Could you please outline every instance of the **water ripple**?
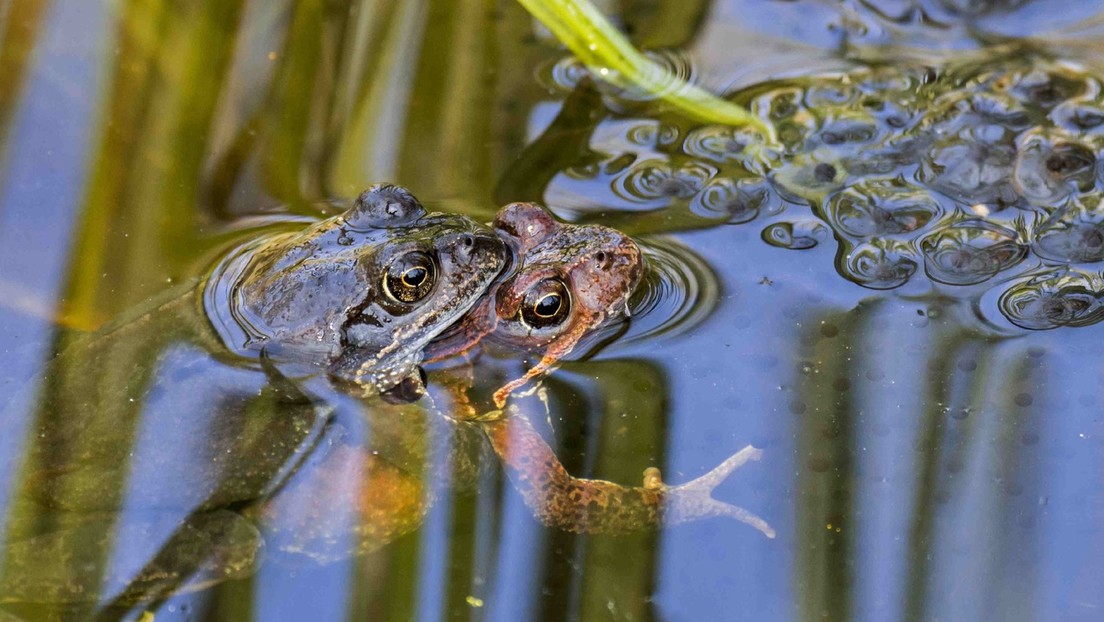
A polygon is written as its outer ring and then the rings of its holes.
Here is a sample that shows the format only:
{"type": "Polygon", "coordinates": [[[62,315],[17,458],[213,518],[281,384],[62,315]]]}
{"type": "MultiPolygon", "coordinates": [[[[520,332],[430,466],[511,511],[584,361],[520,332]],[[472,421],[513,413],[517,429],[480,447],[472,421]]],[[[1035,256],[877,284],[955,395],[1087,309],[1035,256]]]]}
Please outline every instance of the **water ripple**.
{"type": "Polygon", "coordinates": [[[721,297],[721,288],[719,280],[711,265],[687,247],[669,238],[651,238],[638,241],[647,258],[645,276],[630,300],[631,325],[623,341],[629,343],[673,337],[693,329],[711,315],[721,297]]]}
{"type": "Polygon", "coordinates": [[[1104,318],[1104,294],[1100,289],[1100,284],[1088,275],[1074,270],[1056,270],[1017,281],[1001,294],[997,303],[1000,311],[1010,322],[1022,328],[1032,330],[1044,330],[1067,326],[1084,326],[1096,323],[1104,318]]]}
{"type": "Polygon", "coordinates": [[[828,237],[828,229],[822,222],[811,218],[772,223],[763,230],[761,236],[764,241],[773,246],[794,250],[804,250],[816,247],[821,240],[828,237]]]}
{"type": "Polygon", "coordinates": [[[615,180],[613,190],[621,198],[634,203],[649,203],[658,202],[665,204],[671,200],[689,200],[695,197],[717,173],[717,169],[704,163],[689,162],[682,166],[673,165],[663,160],[645,160],[634,164],[615,180]]]}
{"type": "Polygon", "coordinates": [[[868,289],[885,290],[897,288],[905,284],[916,272],[918,265],[918,260],[909,245],[891,240],[881,239],[858,244],[853,247],[846,243],[841,243],[837,264],[838,272],[849,280],[868,289]]]}
{"type": "Polygon", "coordinates": [[[594,85],[606,95],[616,101],[633,102],[648,101],[660,98],[683,87],[684,83],[694,84],[698,79],[691,57],[683,50],[656,50],[644,53],[663,70],[655,76],[655,89],[646,91],[630,87],[619,87],[614,85],[618,77],[613,70],[602,68],[589,68],[573,55],[564,57],[538,76],[547,85],[558,90],[569,91],[574,90],[584,78],[591,77],[594,72],[601,73],[594,85]]]}

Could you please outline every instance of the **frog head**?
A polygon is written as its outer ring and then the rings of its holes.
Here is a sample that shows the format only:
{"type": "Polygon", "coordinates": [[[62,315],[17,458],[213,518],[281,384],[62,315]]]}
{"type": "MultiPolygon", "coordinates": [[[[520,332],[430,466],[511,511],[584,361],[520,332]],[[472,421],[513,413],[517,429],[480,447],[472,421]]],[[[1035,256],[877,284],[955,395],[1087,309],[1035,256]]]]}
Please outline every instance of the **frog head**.
{"type": "Polygon", "coordinates": [[[613,320],[627,313],[629,297],[643,276],[643,258],[639,248],[631,238],[616,230],[597,225],[575,225],[560,223],[544,208],[532,203],[514,203],[502,208],[494,221],[494,229],[513,251],[514,264],[510,273],[492,287],[472,312],[427,349],[428,357],[438,359],[467,350],[483,340],[540,355],[542,360],[524,376],[502,387],[494,396],[500,406],[509,392],[549,370],[557,361],[571,352],[582,340],[613,320]]]}
{"type": "MultiPolygon", "coordinates": [[[[205,294],[208,309],[225,307],[240,330],[236,349],[260,353],[270,360],[306,363],[326,369],[333,378],[358,385],[367,395],[388,390],[415,374],[425,344],[469,310],[506,264],[506,245],[492,230],[463,216],[429,213],[404,187],[378,184],[363,192],[348,211],[299,232],[262,240],[245,248],[216,271],[217,284],[205,294]]],[[[222,328],[230,323],[216,319],[214,323],[222,328]]],[[[225,330],[219,330],[225,341],[232,341],[225,330]]]]}

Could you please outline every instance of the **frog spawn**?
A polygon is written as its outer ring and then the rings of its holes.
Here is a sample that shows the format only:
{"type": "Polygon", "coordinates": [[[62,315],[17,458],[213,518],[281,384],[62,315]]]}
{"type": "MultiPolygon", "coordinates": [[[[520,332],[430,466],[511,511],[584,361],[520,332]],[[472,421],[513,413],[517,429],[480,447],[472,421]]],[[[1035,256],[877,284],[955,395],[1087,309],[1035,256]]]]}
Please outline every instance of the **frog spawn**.
{"type": "Polygon", "coordinates": [[[1001,295],[998,302],[1000,310],[1013,324],[1026,329],[1041,330],[1065,326],[1085,326],[1104,320],[1104,303],[1099,276],[1071,270],[1060,270],[1018,280],[1001,295]]]}
{"type": "Polygon", "coordinates": [[[1034,329],[1094,323],[1100,317],[1084,296],[1095,297],[1104,256],[1104,214],[1096,197],[1103,190],[1100,159],[1104,146],[1104,103],[1099,80],[1076,66],[1022,54],[1016,57],[984,58],[942,67],[874,68],[759,84],[731,97],[774,125],[780,145],[768,145],[750,130],[719,125],[695,125],[675,117],[603,120],[592,134],[589,157],[600,156],[587,173],[591,188],[612,187],[620,209],[683,210],[708,220],[739,224],[761,221],[762,240],[781,249],[808,250],[833,237],[837,243],[836,268],[848,280],[871,289],[892,289],[924,279],[935,286],[972,287],[961,294],[975,296],[994,283],[1010,302],[995,306],[1013,325],[1034,329]],[[1070,274],[1086,275],[1081,286],[1068,285],[1070,274]],[[802,207],[811,208],[816,220],[799,213],[802,207]]]}

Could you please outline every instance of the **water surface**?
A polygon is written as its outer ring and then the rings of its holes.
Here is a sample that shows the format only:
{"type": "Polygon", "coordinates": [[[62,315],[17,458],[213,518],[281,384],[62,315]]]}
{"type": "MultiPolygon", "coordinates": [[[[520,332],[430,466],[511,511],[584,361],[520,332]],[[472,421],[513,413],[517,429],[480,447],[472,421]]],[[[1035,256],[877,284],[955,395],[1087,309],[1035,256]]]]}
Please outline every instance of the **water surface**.
{"type": "MultiPolygon", "coordinates": [[[[1001,201],[909,165],[936,205],[913,200],[908,222],[925,221],[913,237],[860,216],[871,186],[848,183],[853,201],[841,208],[835,187],[802,197],[785,188],[814,187],[820,160],[780,169],[734,172],[706,156],[713,143],[637,96],[595,86],[515,3],[473,0],[390,2],[103,2],[16,0],[0,9],[0,348],[1,353],[0,507],[5,534],[43,517],[18,500],[64,478],[35,479],[35,460],[60,465],[111,440],[117,467],[94,475],[116,498],[96,533],[115,536],[95,560],[99,591],[82,602],[0,602],[5,614],[22,620],[91,614],[135,619],[148,609],[159,619],[1096,620],[1103,616],[1104,531],[1101,324],[1085,320],[1054,328],[1010,320],[1000,294],[1042,269],[1080,270],[1091,299],[1099,289],[1100,257],[1037,245],[976,283],[929,269],[921,236],[949,224],[954,210],[1001,201]],[[565,219],[604,222],[640,235],[653,263],[634,316],[584,359],[567,363],[547,380],[548,409],[532,398],[525,407],[573,475],[637,485],[646,466],[659,466],[670,484],[696,478],[748,443],[764,448],[764,458],[739,470],[716,495],[765,517],[780,534],[772,541],[737,521],[718,519],[625,536],[578,535],[542,527],[492,461],[460,487],[444,476],[451,433],[338,416],[341,427],[315,428],[315,414],[236,375],[219,375],[232,394],[279,426],[217,434],[220,422],[181,417],[217,397],[180,391],[157,402],[115,406],[121,414],[57,450],[56,404],[80,405],[92,387],[119,387],[140,368],[188,360],[196,351],[151,343],[122,349],[103,361],[48,366],[56,351],[202,273],[228,248],[288,216],[318,217],[324,200],[347,198],[379,179],[407,185],[432,208],[490,219],[499,204],[540,200],[565,219]],[[132,605],[127,582],[175,532],[179,520],[150,520],[148,507],[203,506],[212,449],[199,438],[223,438],[230,467],[246,464],[265,474],[258,488],[298,477],[316,490],[331,482],[313,459],[328,444],[411,437],[415,444],[390,443],[392,461],[419,464],[413,497],[435,500],[416,525],[365,552],[320,563],[268,547],[259,564],[203,589],[132,605]],[[906,247],[887,263],[850,261],[846,245],[892,238],[906,247]],[[298,471],[259,461],[241,447],[274,434],[298,471]]],[[[1103,17],[1097,2],[928,0],[659,2],[627,0],[601,4],[636,43],[706,87],[747,99],[768,89],[756,84],[834,72],[943,66],[975,57],[993,65],[1032,55],[1104,78],[1103,17]]],[[[250,554],[247,529],[230,517],[222,544],[196,546],[217,569],[250,554]]],[[[0,577],[17,575],[34,555],[8,544],[0,577]]],[[[520,361],[477,363],[482,383],[517,371],[520,361]]],[[[1009,204],[990,219],[1009,229],[1031,209],[1009,204]]],[[[1083,195],[1098,193],[1102,145],[1088,145],[1096,162],[1083,195]]],[[[825,89],[821,121],[835,105],[825,89]]]]}

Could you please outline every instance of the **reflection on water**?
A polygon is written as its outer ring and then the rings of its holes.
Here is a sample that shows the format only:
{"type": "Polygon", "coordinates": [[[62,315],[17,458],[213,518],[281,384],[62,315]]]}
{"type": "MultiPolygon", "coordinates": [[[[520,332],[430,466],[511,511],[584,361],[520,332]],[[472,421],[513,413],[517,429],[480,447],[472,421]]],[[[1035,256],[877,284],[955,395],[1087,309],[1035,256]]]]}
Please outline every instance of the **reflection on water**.
{"type": "Polygon", "coordinates": [[[610,9],[616,23],[663,62],[773,119],[785,144],[777,150],[744,131],[692,124],[663,112],[654,101],[597,84],[514,4],[475,0],[129,3],[17,0],[0,9],[0,165],[0,387],[0,525],[0,618],[76,618],[271,619],[1099,619],[1104,552],[1099,357],[1102,281],[1099,195],[1102,182],[1100,8],[1092,0],[784,2],[627,0],[610,9]],[[524,418],[514,426],[457,422],[456,385],[481,401],[529,363],[509,351],[431,368],[431,404],[363,403],[315,378],[285,377],[262,364],[229,359],[183,292],[225,251],[288,215],[317,218],[319,201],[353,194],[377,179],[409,185],[430,207],[490,220],[497,205],[520,200],[544,201],[565,219],[606,223],[639,236],[652,265],[631,305],[632,316],[515,403],[524,418]],[[717,487],[715,499],[755,510],[779,532],[773,541],[729,517],[619,535],[571,532],[557,515],[535,511],[510,434],[550,449],[569,474],[640,489],[644,469],[657,465],[670,485],[694,481],[750,442],[764,453],[717,487]],[[943,50],[973,51],[949,62],[943,50]]]}
{"type": "Polygon", "coordinates": [[[631,321],[627,331],[618,339],[618,343],[651,342],[661,339],[671,339],[696,327],[707,319],[723,294],[712,267],[691,249],[671,239],[641,239],[641,246],[647,258],[647,270],[629,303],[631,321]]]}

